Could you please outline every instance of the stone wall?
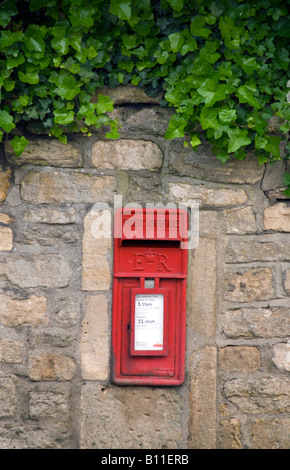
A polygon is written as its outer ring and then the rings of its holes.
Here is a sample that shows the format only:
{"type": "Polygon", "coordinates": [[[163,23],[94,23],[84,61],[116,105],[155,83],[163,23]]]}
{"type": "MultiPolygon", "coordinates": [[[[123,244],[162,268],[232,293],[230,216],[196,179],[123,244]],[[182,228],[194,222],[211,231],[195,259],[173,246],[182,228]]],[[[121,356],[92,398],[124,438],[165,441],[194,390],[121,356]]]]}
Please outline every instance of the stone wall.
{"type": "Polygon", "coordinates": [[[31,142],[21,157],[16,158],[7,144],[0,160],[0,448],[201,449],[290,448],[290,407],[289,399],[290,343],[290,206],[282,191],[282,163],[270,166],[258,166],[252,157],[240,162],[231,160],[224,166],[216,160],[206,142],[195,152],[184,146],[182,139],[163,140],[171,110],[162,108],[140,94],[137,105],[132,94],[114,97],[118,105],[112,114],[122,123],[121,139],[106,141],[105,132],[96,132],[90,137],[69,134],[67,146],[43,135],[30,134],[31,142]],[[98,217],[94,204],[105,202],[109,224],[114,204],[114,195],[121,195],[124,203],[195,203],[199,203],[199,243],[196,249],[189,250],[187,310],[186,379],[181,387],[163,387],[115,386],[110,383],[110,343],[112,292],[112,239],[95,239],[90,229],[98,217]]]}

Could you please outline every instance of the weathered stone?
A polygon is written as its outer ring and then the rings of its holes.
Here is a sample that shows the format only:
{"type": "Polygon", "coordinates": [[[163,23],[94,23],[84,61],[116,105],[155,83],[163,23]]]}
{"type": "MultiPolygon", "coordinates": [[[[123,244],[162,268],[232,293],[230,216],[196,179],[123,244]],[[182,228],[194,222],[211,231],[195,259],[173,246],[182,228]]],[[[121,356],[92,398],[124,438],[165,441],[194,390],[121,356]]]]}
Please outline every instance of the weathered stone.
{"type": "Polygon", "coordinates": [[[76,372],[76,363],[71,357],[63,355],[50,353],[44,353],[37,355],[31,355],[29,359],[29,375],[30,379],[36,381],[47,380],[51,380],[66,381],[71,380],[74,376],[76,372]]]}
{"type": "Polygon", "coordinates": [[[90,383],[83,385],[81,404],[82,419],[81,426],[81,441],[80,448],[85,449],[167,449],[183,449],[182,422],[182,408],[181,397],[176,390],[172,389],[144,387],[103,387],[90,383]]]}
{"type": "Polygon", "coordinates": [[[281,307],[273,307],[271,308],[245,308],[226,312],[221,318],[221,330],[227,337],[234,338],[252,338],[256,337],[263,338],[279,337],[283,338],[288,336],[290,329],[290,320],[289,309],[281,307]]]}
{"type": "Polygon", "coordinates": [[[221,420],[219,424],[218,437],[218,449],[240,449],[242,448],[240,428],[240,423],[236,418],[221,420]]]}
{"type": "Polygon", "coordinates": [[[290,240],[283,239],[279,241],[275,242],[274,241],[256,240],[244,238],[242,242],[233,240],[228,243],[226,250],[226,262],[232,263],[241,262],[266,261],[290,261],[290,240]]]}
{"type": "Polygon", "coordinates": [[[79,149],[70,143],[64,144],[52,138],[48,139],[42,137],[42,138],[31,140],[28,145],[24,150],[20,157],[16,157],[13,147],[8,143],[5,144],[6,155],[9,160],[14,166],[18,166],[29,163],[37,165],[44,165],[60,167],[64,167],[77,168],[82,166],[82,156],[79,149]]]}
{"type": "Polygon", "coordinates": [[[281,417],[280,419],[275,419],[271,420],[267,419],[258,419],[253,423],[252,428],[252,449],[285,449],[289,450],[290,446],[290,438],[289,434],[290,424],[290,419],[286,417],[285,418],[281,417]]]}
{"type": "Polygon", "coordinates": [[[162,153],[158,145],[150,141],[141,140],[121,139],[122,140],[110,141],[102,141],[100,140],[94,143],[92,149],[92,164],[99,169],[112,169],[137,170],[143,169],[150,170],[156,170],[160,168],[162,164],[162,153]]]}
{"type": "Polygon", "coordinates": [[[174,202],[183,203],[187,205],[194,203],[198,203],[202,206],[219,207],[244,204],[248,198],[246,192],[242,189],[234,190],[226,188],[209,188],[202,185],[193,185],[185,183],[169,183],[169,193],[174,202]]]}
{"type": "Polygon", "coordinates": [[[269,207],[264,210],[264,226],[265,230],[270,230],[282,232],[290,232],[290,207],[285,203],[278,203],[273,206],[269,207]]]}
{"type": "Polygon", "coordinates": [[[192,358],[192,365],[190,369],[190,374],[191,380],[189,394],[190,417],[189,420],[189,431],[188,448],[201,449],[212,449],[216,448],[216,388],[217,366],[217,355],[215,347],[209,346],[194,352],[192,358]]]}
{"type": "Polygon", "coordinates": [[[0,418],[11,417],[15,416],[17,409],[16,381],[16,376],[12,375],[4,375],[4,373],[0,372],[0,404],[1,402],[0,411],[0,418]]]}
{"type": "Polygon", "coordinates": [[[22,363],[23,359],[22,354],[23,346],[22,342],[18,341],[11,340],[6,338],[2,339],[0,339],[0,364],[1,362],[8,363],[22,363]]]}
{"type": "Polygon", "coordinates": [[[227,224],[226,231],[227,234],[243,234],[256,232],[257,228],[255,216],[251,207],[243,207],[245,208],[233,209],[225,211],[226,221],[227,224]]]}
{"type": "Polygon", "coordinates": [[[12,170],[10,168],[4,169],[0,164],[0,203],[6,200],[7,193],[10,186],[12,174],[12,170]]]}
{"type": "Polygon", "coordinates": [[[290,371],[290,341],[287,342],[289,343],[279,343],[275,345],[273,349],[274,353],[273,361],[277,368],[281,370],[290,371]]]}
{"type": "Polygon", "coordinates": [[[75,325],[77,320],[79,316],[79,309],[80,311],[79,305],[74,299],[70,298],[65,298],[60,300],[60,304],[57,311],[55,318],[56,322],[60,325],[64,327],[71,327],[75,325]]]}
{"type": "Polygon", "coordinates": [[[105,380],[108,378],[110,357],[109,350],[109,338],[108,315],[107,301],[104,295],[98,295],[96,296],[88,296],[86,303],[86,313],[82,322],[81,353],[82,375],[83,379],[90,380],[105,380]]]}
{"type": "Polygon", "coordinates": [[[192,177],[203,180],[219,182],[244,184],[252,184],[261,180],[264,170],[263,165],[258,165],[258,160],[251,157],[247,157],[242,161],[238,161],[234,158],[229,159],[224,165],[218,161],[216,157],[212,152],[210,144],[204,143],[194,152],[190,147],[186,148],[180,138],[180,142],[172,142],[169,151],[169,165],[172,169],[172,171],[176,172],[181,176],[192,177]]]}
{"type": "Polygon", "coordinates": [[[69,411],[69,406],[67,393],[63,391],[56,391],[52,391],[38,392],[31,392],[29,399],[29,415],[31,419],[48,418],[46,417],[60,419],[67,416],[69,411]]]}
{"type": "Polygon", "coordinates": [[[74,336],[71,334],[53,329],[48,330],[47,329],[42,333],[36,333],[34,337],[30,340],[31,347],[36,347],[40,345],[48,345],[52,347],[67,347],[71,345],[75,340],[74,336]]]}
{"type": "Polygon", "coordinates": [[[270,268],[254,268],[242,273],[232,273],[226,276],[224,298],[234,302],[250,302],[256,300],[267,300],[274,296],[274,291],[272,285],[272,272],[270,268]]]}
{"type": "Polygon", "coordinates": [[[255,414],[260,413],[284,413],[289,412],[290,400],[289,389],[290,383],[290,379],[277,377],[265,377],[259,378],[255,377],[247,380],[236,378],[226,382],[223,389],[223,393],[225,397],[239,408],[242,412],[255,414]]]}
{"type": "Polygon", "coordinates": [[[27,299],[14,299],[4,294],[0,294],[0,323],[9,327],[17,327],[23,325],[37,326],[38,324],[46,325],[50,322],[46,316],[47,303],[44,296],[39,297],[32,295],[27,299]]]}
{"type": "Polygon", "coordinates": [[[108,261],[108,255],[111,248],[111,223],[110,225],[111,216],[110,209],[100,212],[93,210],[86,215],[84,222],[84,232],[82,246],[82,251],[83,255],[82,260],[82,289],[90,291],[95,290],[106,290],[110,288],[111,278],[111,273],[108,261]],[[107,230],[105,236],[101,236],[99,222],[99,221],[106,220],[107,222],[106,226],[107,230]]]}
{"type": "Polygon", "coordinates": [[[79,233],[77,228],[68,227],[48,226],[43,227],[38,224],[31,226],[23,232],[25,239],[29,241],[36,241],[39,245],[48,246],[52,246],[56,245],[59,241],[63,241],[65,243],[75,243],[79,238],[79,233]]]}
{"type": "Polygon", "coordinates": [[[13,234],[12,229],[8,227],[0,226],[0,251],[11,251],[13,248],[13,234]]]}
{"type": "Polygon", "coordinates": [[[40,208],[37,210],[27,210],[24,215],[24,220],[35,223],[56,224],[70,224],[75,222],[76,216],[76,210],[72,208],[68,208],[65,210],[60,210],[49,208],[40,208]]]}
{"type": "Polygon", "coordinates": [[[98,96],[99,94],[109,96],[114,103],[114,105],[121,105],[134,103],[137,104],[159,104],[160,95],[154,98],[147,95],[144,88],[133,86],[135,85],[122,85],[114,88],[110,88],[105,86],[96,90],[96,94],[92,96],[91,102],[97,102],[98,96]]]}
{"type": "Polygon", "coordinates": [[[9,281],[13,284],[23,288],[38,287],[38,286],[47,287],[63,287],[67,286],[72,274],[72,270],[68,262],[62,255],[56,254],[50,254],[46,255],[40,254],[38,255],[34,255],[30,261],[26,259],[18,256],[8,258],[6,269],[6,275],[9,281]]]}
{"type": "Polygon", "coordinates": [[[142,132],[148,135],[164,135],[168,127],[170,117],[174,112],[171,108],[163,108],[156,106],[148,108],[122,107],[118,107],[108,114],[114,120],[118,120],[119,125],[121,126],[120,131],[121,136],[128,131],[142,132]]]}
{"type": "Polygon", "coordinates": [[[9,216],[10,215],[4,213],[0,213],[0,223],[6,224],[10,224],[11,223],[15,220],[13,219],[9,216]]]}
{"type": "Polygon", "coordinates": [[[283,175],[283,174],[285,170],[284,166],[284,162],[281,160],[275,162],[271,164],[270,163],[265,165],[265,172],[262,179],[261,185],[261,189],[264,191],[272,190],[284,186],[283,175]]]}
{"type": "Polygon", "coordinates": [[[286,272],[284,284],[285,290],[288,295],[290,295],[290,270],[287,270],[286,272]]]}
{"type": "Polygon", "coordinates": [[[192,265],[190,270],[191,280],[191,290],[190,294],[192,299],[192,310],[188,318],[188,324],[195,332],[208,337],[215,335],[216,319],[216,246],[214,240],[200,238],[192,260],[192,265]]]}
{"type": "Polygon", "coordinates": [[[21,181],[21,194],[24,200],[38,204],[61,203],[71,202],[72,203],[89,203],[109,201],[113,200],[113,195],[115,188],[115,178],[107,176],[98,176],[81,173],[69,173],[58,171],[54,171],[44,170],[44,171],[28,173],[21,181]]]}
{"type": "Polygon", "coordinates": [[[219,362],[221,368],[228,371],[239,371],[247,373],[251,373],[255,372],[259,369],[260,365],[260,356],[259,351],[256,347],[242,346],[227,346],[227,347],[220,349],[219,362]]]}

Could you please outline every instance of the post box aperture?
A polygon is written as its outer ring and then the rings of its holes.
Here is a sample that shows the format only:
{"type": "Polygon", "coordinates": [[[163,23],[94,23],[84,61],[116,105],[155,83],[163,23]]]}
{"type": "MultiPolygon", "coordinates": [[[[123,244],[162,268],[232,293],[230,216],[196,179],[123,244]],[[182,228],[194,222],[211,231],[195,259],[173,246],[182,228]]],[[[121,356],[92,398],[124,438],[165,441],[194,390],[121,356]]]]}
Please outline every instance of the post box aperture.
{"type": "Polygon", "coordinates": [[[115,384],[156,385],[180,385],[184,379],[185,333],[187,264],[187,250],[182,242],[187,241],[188,220],[187,211],[179,209],[123,209],[116,210],[114,222],[114,267],[112,333],[112,379],[115,384]]]}

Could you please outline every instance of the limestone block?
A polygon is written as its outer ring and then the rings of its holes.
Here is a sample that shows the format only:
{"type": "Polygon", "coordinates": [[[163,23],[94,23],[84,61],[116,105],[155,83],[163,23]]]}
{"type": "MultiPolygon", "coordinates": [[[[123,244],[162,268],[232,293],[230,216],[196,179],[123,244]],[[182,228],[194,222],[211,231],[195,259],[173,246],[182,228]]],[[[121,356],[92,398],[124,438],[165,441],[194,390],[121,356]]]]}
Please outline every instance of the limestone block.
{"type": "Polygon", "coordinates": [[[23,359],[22,354],[23,346],[22,342],[18,341],[11,340],[6,338],[1,338],[0,341],[0,364],[1,362],[8,363],[22,363],[23,359]]]}
{"type": "Polygon", "coordinates": [[[264,226],[265,230],[270,230],[282,232],[290,232],[290,207],[285,203],[278,203],[274,205],[265,209],[264,212],[264,226]]]}
{"type": "Polygon", "coordinates": [[[232,273],[226,276],[225,281],[225,286],[224,299],[236,302],[249,302],[257,300],[265,300],[270,299],[275,294],[272,285],[272,272],[270,268],[254,268],[242,273],[232,273]]]}
{"type": "Polygon", "coordinates": [[[221,207],[244,204],[248,198],[246,192],[242,189],[235,190],[226,188],[209,188],[203,185],[193,185],[186,183],[169,183],[169,193],[173,202],[183,203],[187,205],[194,203],[198,203],[202,206],[221,207]]]}
{"type": "Polygon", "coordinates": [[[107,290],[110,288],[111,280],[111,272],[108,257],[111,247],[112,242],[111,237],[111,214],[109,209],[101,212],[97,212],[93,210],[88,213],[84,221],[84,232],[82,244],[82,286],[83,290],[107,290]],[[98,221],[102,219],[108,221],[107,225],[107,233],[102,237],[98,231],[98,221]]]}
{"type": "Polygon", "coordinates": [[[273,349],[274,353],[273,361],[277,368],[281,370],[288,371],[290,371],[290,341],[286,342],[288,343],[279,343],[275,345],[273,349]]]}
{"type": "Polygon", "coordinates": [[[10,184],[12,175],[12,171],[10,168],[4,169],[0,164],[0,203],[4,201],[5,201],[10,184]]]}
{"type": "Polygon", "coordinates": [[[212,346],[206,347],[194,352],[192,358],[192,364],[190,368],[190,377],[189,402],[190,411],[188,448],[199,449],[216,449],[216,388],[217,366],[217,357],[216,348],[212,346]]]}
{"type": "Polygon", "coordinates": [[[68,208],[65,210],[61,210],[49,208],[40,208],[37,210],[30,209],[25,212],[24,216],[24,220],[30,222],[34,223],[57,224],[71,224],[75,222],[76,216],[76,210],[72,208],[68,208]]]}
{"type": "Polygon", "coordinates": [[[37,326],[38,325],[48,325],[49,321],[46,316],[47,302],[44,296],[39,297],[32,295],[27,299],[14,299],[8,295],[0,294],[0,323],[9,327],[17,327],[23,325],[37,326]]]}
{"type": "Polygon", "coordinates": [[[245,238],[242,242],[233,240],[228,243],[226,250],[226,262],[230,263],[262,261],[290,261],[290,240],[286,239],[282,239],[276,242],[272,241],[268,241],[264,239],[260,241],[258,238],[248,240],[245,238]]]}
{"type": "Polygon", "coordinates": [[[245,207],[243,208],[227,210],[225,211],[226,223],[227,223],[226,232],[228,234],[240,234],[253,233],[257,231],[257,228],[255,216],[251,207],[245,207]]]}
{"type": "Polygon", "coordinates": [[[35,381],[48,380],[67,381],[71,380],[74,376],[76,372],[77,367],[75,361],[70,357],[65,355],[49,353],[42,353],[38,355],[31,355],[29,358],[29,375],[30,379],[35,381]]]}
{"type": "Polygon", "coordinates": [[[31,392],[29,396],[29,414],[30,418],[34,419],[45,418],[54,418],[61,419],[68,416],[69,410],[69,405],[67,393],[64,391],[53,390],[51,391],[41,391],[31,392]]]}
{"type": "Polygon", "coordinates": [[[0,418],[4,418],[11,417],[15,416],[17,410],[16,381],[16,376],[12,375],[6,375],[0,371],[0,404],[1,402],[0,411],[0,418]]]}
{"type": "Polygon", "coordinates": [[[11,251],[13,248],[13,233],[11,228],[10,227],[0,226],[0,251],[11,251]]]}
{"type": "Polygon", "coordinates": [[[286,272],[284,284],[285,290],[288,295],[290,295],[290,270],[287,270],[286,272]]]}
{"type": "Polygon", "coordinates": [[[24,150],[20,157],[17,157],[14,152],[13,147],[8,143],[5,144],[5,149],[6,155],[10,162],[15,166],[19,166],[25,164],[45,165],[49,166],[77,168],[82,166],[82,156],[80,150],[70,143],[66,144],[52,138],[48,139],[43,137],[42,138],[30,140],[29,144],[24,150]]]}
{"type": "Polygon", "coordinates": [[[48,254],[46,255],[40,254],[38,255],[34,255],[30,260],[17,256],[8,258],[5,273],[9,281],[13,284],[22,288],[37,287],[63,287],[67,286],[72,274],[72,269],[69,263],[62,255],[56,254],[48,254]]]}
{"type": "Polygon", "coordinates": [[[64,203],[91,203],[111,201],[115,190],[115,178],[107,176],[103,177],[81,173],[67,173],[63,171],[54,171],[45,170],[29,173],[21,180],[21,195],[24,200],[37,204],[64,203]]]}
{"type": "Polygon", "coordinates": [[[214,240],[200,238],[192,260],[192,265],[190,269],[191,279],[191,287],[192,309],[191,313],[188,316],[188,324],[194,331],[202,335],[209,337],[215,335],[216,317],[216,245],[214,240]]]}
{"type": "Polygon", "coordinates": [[[219,424],[218,435],[218,449],[241,449],[242,447],[241,439],[240,424],[239,420],[235,418],[230,418],[232,419],[227,419],[221,420],[219,424]]]}
{"type": "Polygon", "coordinates": [[[236,346],[228,346],[220,349],[219,361],[220,367],[225,370],[230,371],[239,371],[247,373],[251,373],[255,372],[259,369],[260,365],[260,356],[259,351],[256,347],[236,346]]]}
{"type": "Polygon", "coordinates": [[[290,418],[284,417],[279,418],[271,419],[265,419],[261,418],[254,421],[251,431],[252,437],[252,449],[285,449],[289,450],[290,444],[289,430],[290,428],[290,418]]]}
{"type": "Polygon", "coordinates": [[[100,140],[94,143],[92,149],[92,165],[99,169],[113,169],[136,170],[146,169],[147,170],[156,170],[160,168],[162,164],[162,153],[158,145],[150,141],[126,139],[111,141],[102,141],[100,140]]]}
{"type": "Polygon", "coordinates": [[[12,223],[14,221],[8,214],[4,213],[0,213],[0,223],[7,224],[5,225],[12,223]]]}
{"type": "Polygon", "coordinates": [[[82,324],[81,351],[82,377],[87,380],[104,380],[108,379],[109,369],[110,352],[109,341],[108,312],[107,301],[104,295],[99,295],[95,296],[88,296],[86,303],[86,312],[82,324]]]}
{"type": "Polygon", "coordinates": [[[82,389],[81,408],[81,432],[80,449],[87,449],[179,449],[183,449],[182,420],[182,402],[181,395],[173,388],[129,387],[108,387],[100,386],[91,382],[85,384],[82,389]]]}
{"type": "Polygon", "coordinates": [[[244,308],[225,312],[221,318],[221,330],[227,337],[234,338],[269,338],[278,337],[283,338],[288,336],[290,329],[290,322],[289,309],[286,307],[275,307],[263,308],[259,307],[257,308],[244,308]]]}
{"type": "Polygon", "coordinates": [[[236,378],[225,382],[223,389],[223,394],[228,400],[239,408],[242,412],[255,414],[262,413],[285,413],[289,412],[290,400],[289,390],[290,380],[288,377],[284,378],[276,377],[263,377],[261,378],[249,378],[248,380],[244,379],[236,378]]]}

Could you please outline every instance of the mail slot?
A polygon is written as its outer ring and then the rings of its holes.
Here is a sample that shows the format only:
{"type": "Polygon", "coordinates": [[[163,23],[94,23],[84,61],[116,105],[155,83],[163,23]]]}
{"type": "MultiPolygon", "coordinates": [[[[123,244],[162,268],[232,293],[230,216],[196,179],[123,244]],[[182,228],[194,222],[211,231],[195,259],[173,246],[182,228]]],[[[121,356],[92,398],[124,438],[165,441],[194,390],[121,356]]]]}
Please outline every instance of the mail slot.
{"type": "Polygon", "coordinates": [[[180,385],[184,380],[186,296],[187,262],[187,250],[184,243],[187,239],[188,218],[186,210],[176,209],[135,209],[121,208],[116,211],[114,221],[114,270],[113,293],[112,332],[112,382],[121,385],[180,385]]]}

